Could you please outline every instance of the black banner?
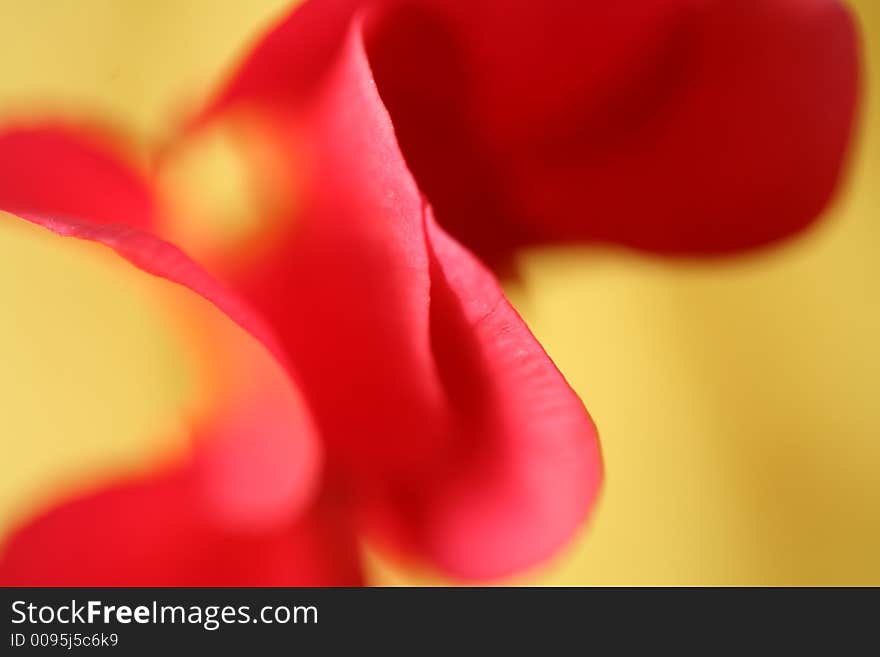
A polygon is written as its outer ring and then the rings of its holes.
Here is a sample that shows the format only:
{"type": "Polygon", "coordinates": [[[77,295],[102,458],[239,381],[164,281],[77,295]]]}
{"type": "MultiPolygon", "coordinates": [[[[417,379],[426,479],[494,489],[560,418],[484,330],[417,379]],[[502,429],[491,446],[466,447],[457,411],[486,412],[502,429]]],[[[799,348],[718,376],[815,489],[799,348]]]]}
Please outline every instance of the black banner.
{"type": "Polygon", "coordinates": [[[255,654],[340,654],[363,649],[421,654],[439,648],[468,654],[479,646],[497,649],[534,647],[542,654],[585,654],[610,644],[619,648],[654,648],[695,642],[707,648],[718,642],[765,648],[774,637],[787,647],[801,639],[813,644],[824,633],[836,648],[868,629],[876,646],[877,590],[743,589],[404,588],[324,589],[295,588],[259,589],[154,589],[94,588],[61,589],[7,588],[2,590],[4,636],[0,645],[0,655],[32,651],[61,653],[70,651],[118,655],[216,651],[259,651],[255,654]]]}

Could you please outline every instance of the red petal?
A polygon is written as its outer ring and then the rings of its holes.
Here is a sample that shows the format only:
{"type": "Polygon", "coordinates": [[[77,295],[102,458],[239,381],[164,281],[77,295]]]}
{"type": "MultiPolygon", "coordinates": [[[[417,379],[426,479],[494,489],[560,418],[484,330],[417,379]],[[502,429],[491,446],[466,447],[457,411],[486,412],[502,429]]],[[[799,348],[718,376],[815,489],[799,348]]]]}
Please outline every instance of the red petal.
{"type": "Polygon", "coordinates": [[[111,224],[123,222],[132,228],[149,229],[154,225],[156,207],[148,186],[132,169],[126,166],[107,148],[100,148],[94,143],[94,137],[70,129],[60,130],[42,125],[7,128],[0,136],[0,195],[3,210],[14,213],[47,214],[86,218],[97,224],[111,224]]]}
{"type": "Polygon", "coordinates": [[[415,536],[434,559],[451,572],[467,577],[503,576],[542,561],[569,538],[595,502],[602,479],[601,457],[594,426],[574,393],[502,293],[496,280],[477,260],[431,221],[428,230],[432,261],[431,324],[434,358],[458,417],[458,429],[469,443],[469,456],[448,469],[444,479],[408,498],[412,491],[399,490],[397,499],[415,536]]]}
{"type": "Polygon", "coordinates": [[[395,141],[392,124],[375,90],[357,23],[319,88],[298,116],[289,115],[280,125],[282,143],[293,133],[299,139],[298,173],[308,177],[295,219],[273,255],[236,281],[247,297],[272,320],[296,364],[327,446],[331,483],[369,511],[367,515],[401,543],[423,553],[452,574],[467,577],[498,577],[550,556],[577,528],[593,505],[601,477],[597,440],[593,425],[581,403],[505,299],[496,281],[466,252],[435,228],[395,141]]]}
{"type": "Polygon", "coordinates": [[[346,35],[353,14],[365,0],[307,0],[300,3],[289,19],[283,21],[262,37],[222,91],[203,111],[197,120],[205,121],[242,102],[248,104],[254,103],[264,106],[272,106],[286,110],[300,106],[311,94],[332,62],[346,35]]]}
{"type": "Polygon", "coordinates": [[[731,2],[727,0],[642,0],[638,3],[493,1],[462,3],[429,0],[435,11],[394,13],[371,37],[371,53],[377,83],[394,121],[406,158],[448,230],[489,257],[519,243],[573,240],[608,241],[666,253],[713,253],[737,250],[777,240],[805,227],[822,211],[835,188],[850,135],[858,87],[857,39],[850,13],[836,0],[731,2]]]}
{"type": "Polygon", "coordinates": [[[66,503],[42,515],[12,535],[0,559],[0,586],[318,586],[361,585],[356,545],[351,534],[328,508],[316,509],[296,521],[266,532],[250,534],[227,531],[206,520],[205,510],[198,506],[200,479],[191,467],[144,479],[126,482],[66,503]]]}
{"type": "Polygon", "coordinates": [[[198,429],[205,438],[198,457],[201,495],[208,501],[215,520],[250,529],[288,523],[314,496],[320,468],[320,452],[311,419],[290,376],[270,353],[281,354],[273,338],[260,319],[236,295],[219,284],[179,249],[139,228],[152,220],[153,202],[149,191],[118,159],[85,139],[56,126],[0,132],[0,171],[14,172],[22,186],[0,184],[0,210],[10,210],[63,236],[71,236],[104,244],[141,269],[196,293],[188,296],[192,304],[206,300],[213,304],[206,326],[224,336],[225,357],[237,359],[235,374],[248,384],[228,387],[219,413],[198,429]],[[233,329],[229,318],[245,330],[233,329]],[[65,176],[70,171],[75,187],[65,176]]]}
{"type": "MultiPolygon", "coordinates": [[[[837,183],[851,131],[858,86],[858,47],[852,17],[838,0],[730,2],[726,0],[640,0],[637,4],[586,1],[409,0],[376,14],[369,41],[372,70],[408,162],[442,223],[453,235],[491,261],[503,259],[512,247],[534,242],[605,241],[667,253],[712,253],[734,251],[781,239],[809,225],[825,207],[837,183]]],[[[373,6],[368,0],[311,0],[267,36],[245,62],[212,111],[243,101],[298,107],[325,73],[355,6],[373,6]]]]}

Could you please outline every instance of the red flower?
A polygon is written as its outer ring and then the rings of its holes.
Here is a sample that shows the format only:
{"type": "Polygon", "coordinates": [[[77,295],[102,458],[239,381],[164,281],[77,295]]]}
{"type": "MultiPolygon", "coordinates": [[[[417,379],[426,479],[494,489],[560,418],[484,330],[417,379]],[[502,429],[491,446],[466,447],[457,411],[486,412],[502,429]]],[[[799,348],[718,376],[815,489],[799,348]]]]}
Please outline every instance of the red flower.
{"type": "Polygon", "coordinates": [[[139,179],[121,155],[80,132],[58,126],[11,128],[0,136],[0,207],[57,232],[106,244],[138,268],[181,285],[215,305],[214,325],[237,324],[222,412],[197,426],[192,458],[61,505],[22,528],[8,542],[0,568],[4,584],[359,584],[355,535],[364,530],[461,578],[498,577],[531,565],[553,553],[585,519],[600,487],[601,469],[595,430],[581,403],[504,297],[490,272],[446,231],[497,265],[519,244],[569,239],[610,241],[668,252],[724,252],[780,238],[813,220],[832,192],[847,141],[855,100],[857,67],[853,31],[847,13],[832,1],[762,0],[747,7],[711,0],[644,0],[637,7],[578,1],[546,3],[432,0],[384,5],[346,0],[309,1],[263,40],[222,93],[158,156],[159,175],[182,146],[219,124],[246,119],[270,137],[280,166],[259,171],[288,197],[265,208],[268,239],[253,245],[251,258],[190,242],[222,283],[165,240],[168,223],[152,182],[139,179]]]}

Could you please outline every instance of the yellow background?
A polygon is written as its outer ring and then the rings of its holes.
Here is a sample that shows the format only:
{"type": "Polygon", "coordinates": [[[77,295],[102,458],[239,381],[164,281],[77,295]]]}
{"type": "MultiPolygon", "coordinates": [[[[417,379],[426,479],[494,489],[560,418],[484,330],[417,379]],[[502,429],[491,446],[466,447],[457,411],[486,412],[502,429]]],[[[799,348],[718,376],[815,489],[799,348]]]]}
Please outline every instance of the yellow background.
{"type": "MultiPolygon", "coordinates": [[[[607,467],[606,489],[590,527],[558,559],[515,582],[559,584],[880,584],[880,148],[880,1],[855,1],[866,49],[867,98],[851,173],[825,223],[786,247],[715,264],[671,262],[605,250],[548,251],[523,257],[524,282],[509,292],[525,318],[588,405],[600,428],[607,467]]],[[[66,486],[137,461],[181,430],[181,410],[194,391],[180,346],[143,289],[142,279],[92,247],[53,237],[0,215],[0,532],[66,486]]],[[[148,140],[160,136],[170,117],[205,94],[259,29],[285,9],[286,1],[151,0],[0,0],[0,116],[19,115],[35,107],[107,119],[148,140]]],[[[439,582],[438,577],[370,558],[372,581],[380,583],[439,582]]]]}

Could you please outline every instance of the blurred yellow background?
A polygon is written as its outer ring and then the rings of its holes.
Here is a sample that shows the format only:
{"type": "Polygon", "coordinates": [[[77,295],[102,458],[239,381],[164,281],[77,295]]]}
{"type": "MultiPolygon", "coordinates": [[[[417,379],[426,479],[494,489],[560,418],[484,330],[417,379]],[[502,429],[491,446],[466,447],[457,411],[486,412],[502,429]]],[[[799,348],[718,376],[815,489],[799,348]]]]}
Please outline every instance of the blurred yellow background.
{"type": "MultiPolygon", "coordinates": [[[[725,262],[681,263],[607,250],[544,251],[523,257],[524,281],[509,290],[513,301],[589,407],[600,428],[608,473],[604,493],[590,526],[556,561],[514,581],[529,584],[880,584],[880,204],[880,1],[852,1],[859,16],[866,50],[866,95],[858,141],[847,182],[824,224],[784,247],[725,262]]],[[[66,486],[137,461],[182,431],[182,410],[194,393],[182,348],[143,287],[142,278],[93,246],[58,239],[0,214],[0,533],[66,486]]],[[[265,25],[286,9],[285,0],[46,0],[0,0],[0,118],[38,107],[109,120],[146,141],[162,135],[171,117],[203,96],[265,25]]],[[[443,579],[370,557],[373,583],[441,583],[443,579]]]]}

